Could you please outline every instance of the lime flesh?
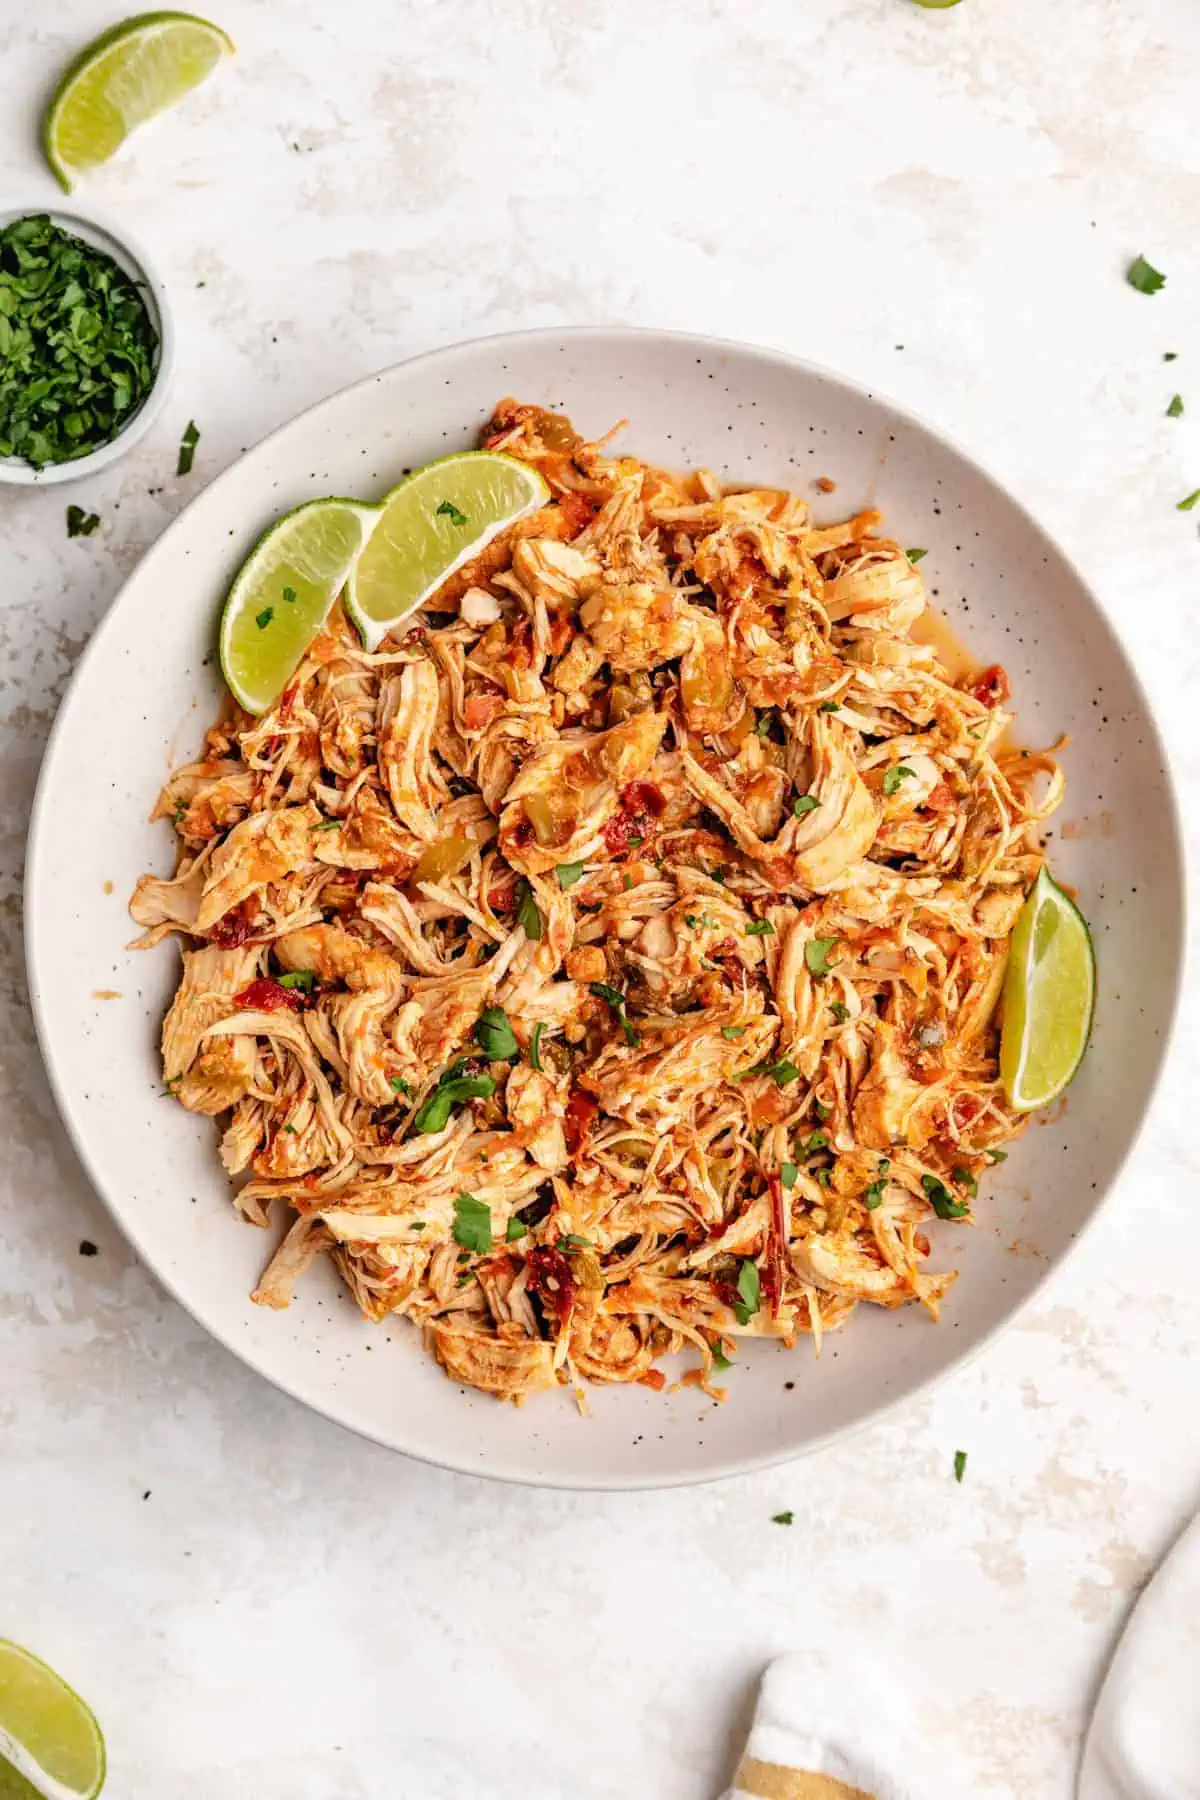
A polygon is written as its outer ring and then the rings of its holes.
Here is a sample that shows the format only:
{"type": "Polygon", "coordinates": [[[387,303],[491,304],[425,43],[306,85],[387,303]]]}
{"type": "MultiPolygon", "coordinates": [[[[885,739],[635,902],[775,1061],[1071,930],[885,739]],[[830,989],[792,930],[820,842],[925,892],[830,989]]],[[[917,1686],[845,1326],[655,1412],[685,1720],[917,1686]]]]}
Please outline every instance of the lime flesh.
{"type": "Polygon", "coordinates": [[[105,1774],[105,1744],[92,1711],[56,1673],[38,1659],[8,1640],[0,1640],[0,1796],[13,1797],[35,1794],[49,1800],[93,1800],[103,1786],[105,1774]]]}
{"type": "Polygon", "coordinates": [[[1088,926],[1079,910],[1043,867],[1026,901],[1013,932],[1004,988],[1000,1072],[1010,1103],[1018,1110],[1027,1111],[1047,1105],[1065,1089],[1078,1069],[1088,1045],[1095,1000],[1095,958],[1088,926]]]}
{"type": "Polygon", "coordinates": [[[76,174],[109,161],[136,127],[178,101],[210,74],[222,56],[233,52],[233,42],[216,25],[182,12],[152,12],[128,19],[110,29],[86,47],[63,74],[52,99],[43,124],[43,145],[50,166],[63,187],[70,192],[76,174]]]}
{"type": "Polygon", "coordinates": [[[501,454],[479,451],[450,456],[421,469],[395,488],[383,502],[379,525],[350,577],[345,605],[368,649],[375,649],[391,630],[425,601],[453,573],[480,552],[502,529],[547,503],[551,495],[541,476],[531,466],[501,454]]]}
{"type": "Polygon", "coordinates": [[[380,509],[346,499],[321,499],[298,507],[268,529],[239,571],[226,601],[220,627],[220,660],[225,680],[240,705],[255,715],[267,711],[279,697],[318,632],[381,516],[380,509]]]}

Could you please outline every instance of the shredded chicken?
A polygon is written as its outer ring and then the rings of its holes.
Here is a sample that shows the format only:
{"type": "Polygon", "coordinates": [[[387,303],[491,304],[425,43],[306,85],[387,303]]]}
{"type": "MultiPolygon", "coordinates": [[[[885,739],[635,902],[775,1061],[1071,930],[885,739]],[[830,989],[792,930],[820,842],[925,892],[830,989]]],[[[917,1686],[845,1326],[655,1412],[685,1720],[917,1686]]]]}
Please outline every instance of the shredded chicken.
{"type": "Polygon", "coordinates": [[[705,470],[678,477],[583,442],[562,417],[505,400],[484,441],[539,468],[554,497],[435,594],[423,617],[368,654],[338,608],[269,715],[229,711],[158,799],[181,844],[173,878],[142,877],[131,906],[149,944],[180,936],[183,976],[162,1030],[164,1080],[185,1108],[221,1118],[221,1155],[246,1220],[289,1225],[252,1298],[281,1308],[317,1257],[330,1256],[368,1319],[406,1315],[451,1379],[511,1400],[580,1381],[664,1383],[659,1357],[692,1349],[703,1385],[743,1337],[820,1342],[863,1302],[890,1309],[916,1301],[935,1316],[955,1273],[927,1269],[940,1221],[970,1221],[981,1175],[1026,1121],[1008,1108],[998,1074],[998,1004],[1010,931],[1042,863],[1041,826],[1063,794],[1053,756],[1009,747],[1003,670],[956,682],[914,631],[927,602],[919,571],[870,514],[816,529],[802,500],[777,490],[725,493],[705,470]]]}

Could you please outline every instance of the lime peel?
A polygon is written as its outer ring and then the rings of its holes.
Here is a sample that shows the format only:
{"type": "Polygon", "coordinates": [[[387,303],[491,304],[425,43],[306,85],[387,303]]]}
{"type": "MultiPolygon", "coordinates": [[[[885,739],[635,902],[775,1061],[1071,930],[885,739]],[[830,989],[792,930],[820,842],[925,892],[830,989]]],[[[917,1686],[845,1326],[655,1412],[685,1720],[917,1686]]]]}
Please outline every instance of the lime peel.
{"type": "Polygon", "coordinates": [[[1000,1072],[1010,1104],[1020,1112],[1046,1106],[1062,1093],[1076,1073],[1087,1050],[1094,1010],[1096,981],[1094,950],[1089,929],[1079,909],[1043,866],[1014,927],[1004,985],[1000,1072]]]}

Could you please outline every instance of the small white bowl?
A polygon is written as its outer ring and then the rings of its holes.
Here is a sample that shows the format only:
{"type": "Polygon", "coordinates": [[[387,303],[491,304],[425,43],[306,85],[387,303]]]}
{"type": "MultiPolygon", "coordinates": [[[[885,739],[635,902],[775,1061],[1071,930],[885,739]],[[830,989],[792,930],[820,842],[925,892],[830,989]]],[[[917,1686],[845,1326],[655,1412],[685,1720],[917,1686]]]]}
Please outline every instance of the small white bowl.
{"type": "Polygon", "coordinates": [[[163,409],[174,364],[174,331],[164,285],[150,258],[122,226],[119,235],[115,227],[72,210],[35,204],[0,210],[0,230],[23,217],[48,216],[53,223],[109,257],[140,286],[147,311],[158,338],[157,362],[150,390],[114,439],[83,457],[37,468],[21,457],[0,457],[0,483],[34,486],[53,485],[84,478],[106,468],[140,440],[163,409]]]}

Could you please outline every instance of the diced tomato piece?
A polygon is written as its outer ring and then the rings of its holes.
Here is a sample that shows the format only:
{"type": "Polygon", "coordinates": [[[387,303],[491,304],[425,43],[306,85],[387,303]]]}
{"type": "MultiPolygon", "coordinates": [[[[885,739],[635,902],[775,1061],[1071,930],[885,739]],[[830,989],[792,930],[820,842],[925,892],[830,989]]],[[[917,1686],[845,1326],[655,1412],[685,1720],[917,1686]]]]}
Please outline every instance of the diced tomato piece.
{"type": "Polygon", "coordinates": [[[564,1134],[568,1149],[573,1155],[577,1152],[584,1140],[598,1111],[598,1105],[594,1098],[578,1087],[574,1087],[566,1106],[564,1117],[564,1134]]]}
{"type": "Polygon", "coordinates": [[[230,948],[239,947],[254,935],[255,927],[247,916],[243,906],[240,905],[231,909],[215,922],[208,934],[211,941],[222,947],[230,948]]]}
{"type": "Polygon", "coordinates": [[[661,815],[665,807],[665,798],[661,791],[654,783],[644,780],[636,780],[627,784],[621,794],[621,804],[623,809],[634,814],[646,814],[655,818],[661,815]]]}
{"type": "Polygon", "coordinates": [[[967,692],[975,699],[989,708],[993,708],[1004,703],[1011,695],[1011,688],[1005,669],[1000,665],[991,665],[983,671],[980,677],[968,687],[967,692]]]}
{"type": "Polygon", "coordinates": [[[565,523],[568,536],[573,538],[585,529],[593,520],[596,510],[596,504],[577,492],[563,495],[559,503],[560,514],[565,523]]]}
{"type": "Polygon", "coordinates": [[[552,1247],[539,1247],[530,1251],[525,1259],[528,1285],[547,1309],[555,1313],[560,1322],[569,1314],[577,1287],[569,1262],[563,1253],[552,1247]]]}
{"type": "Polygon", "coordinates": [[[504,709],[504,698],[498,691],[487,690],[470,695],[466,700],[463,709],[464,723],[468,729],[480,729],[491,723],[504,709]]]}
{"type": "Polygon", "coordinates": [[[270,1012],[282,1008],[302,1010],[305,1003],[301,991],[285,987],[276,980],[264,977],[255,979],[233,997],[235,1005],[247,1009],[270,1012]]]}

